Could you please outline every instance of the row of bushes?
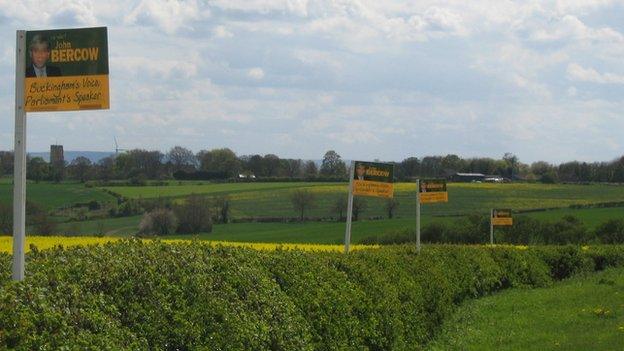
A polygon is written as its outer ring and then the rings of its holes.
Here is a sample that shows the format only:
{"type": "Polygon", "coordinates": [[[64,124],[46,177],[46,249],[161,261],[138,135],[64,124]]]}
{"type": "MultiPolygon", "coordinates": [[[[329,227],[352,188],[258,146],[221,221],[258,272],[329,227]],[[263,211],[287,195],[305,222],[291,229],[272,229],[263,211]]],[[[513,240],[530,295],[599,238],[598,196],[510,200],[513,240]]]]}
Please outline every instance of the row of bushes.
{"type": "MultiPolygon", "coordinates": [[[[530,245],[600,244],[624,244],[624,220],[620,219],[609,220],[593,230],[588,229],[581,220],[573,216],[565,216],[557,221],[544,221],[525,216],[516,216],[512,227],[496,227],[494,234],[494,243],[500,243],[530,245]]],[[[472,215],[455,220],[450,223],[434,222],[423,227],[421,231],[421,241],[431,243],[478,244],[489,243],[490,222],[488,216],[472,215]]],[[[360,244],[399,244],[416,242],[415,229],[403,229],[361,239],[360,244]]]]}
{"type": "Polygon", "coordinates": [[[195,242],[172,244],[125,241],[98,247],[32,251],[27,258],[27,277],[23,283],[9,282],[9,255],[0,254],[0,349],[161,350],[415,350],[430,341],[445,318],[465,299],[478,297],[503,288],[523,286],[543,286],[576,273],[624,265],[624,250],[621,246],[593,247],[588,250],[570,246],[521,249],[497,247],[426,246],[419,255],[411,246],[399,246],[349,254],[285,251],[263,252],[237,248],[211,247],[195,242]]]}

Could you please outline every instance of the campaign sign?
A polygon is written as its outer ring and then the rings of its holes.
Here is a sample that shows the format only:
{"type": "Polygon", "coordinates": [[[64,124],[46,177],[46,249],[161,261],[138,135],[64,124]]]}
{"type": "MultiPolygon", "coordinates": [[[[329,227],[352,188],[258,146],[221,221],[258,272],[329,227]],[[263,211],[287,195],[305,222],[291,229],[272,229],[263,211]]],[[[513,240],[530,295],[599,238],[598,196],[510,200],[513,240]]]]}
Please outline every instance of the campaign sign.
{"type": "Polygon", "coordinates": [[[445,179],[424,179],[419,181],[419,196],[421,204],[429,203],[448,202],[448,194],[445,179]]]}
{"type": "Polygon", "coordinates": [[[494,209],[493,208],[491,222],[492,220],[492,225],[499,226],[509,226],[513,225],[512,213],[511,209],[494,209]]]}
{"type": "Polygon", "coordinates": [[[393,196],[393,180],[394,164],[357,161],[355,161],[354,164],[353,195],[392,198],[393,196]]]}
{"type": "Polygon", "coordinates": [[[109,109],[109,78],[107,31],[106,27],[91,28],[26,31],[25,70],[25,86],[24,107],[26,112],[45,111],[63,111],[93,109],[109,109]]]}

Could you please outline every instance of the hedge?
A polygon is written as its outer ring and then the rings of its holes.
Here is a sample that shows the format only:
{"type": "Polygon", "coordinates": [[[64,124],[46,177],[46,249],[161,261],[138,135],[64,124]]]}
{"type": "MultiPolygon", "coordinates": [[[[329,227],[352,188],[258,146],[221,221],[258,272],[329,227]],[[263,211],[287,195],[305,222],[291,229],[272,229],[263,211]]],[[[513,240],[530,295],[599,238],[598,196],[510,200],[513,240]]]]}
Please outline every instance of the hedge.
{"type": "Polygon", "coordinates": [[[556,280],[580,273],[624,264],[624,246],[598,246],[587,249],[576,246],[544,247],[425,246],[419,256],[413,246],[397,246],[348,254],[292,251],[257,251],[241,248],[210,247],[197,242],[175,244],[151,243],[126,240],[95,247],[57,248],[43,251],[33,250],[27,257],[27,279],[23,282],[10,282],[10,255],[0,255],[0,349],[162,350],[411,350],[422,348],[438,331],[443,320],[464,300],[479,297],[504,288],[545,286],[556,280]]]}

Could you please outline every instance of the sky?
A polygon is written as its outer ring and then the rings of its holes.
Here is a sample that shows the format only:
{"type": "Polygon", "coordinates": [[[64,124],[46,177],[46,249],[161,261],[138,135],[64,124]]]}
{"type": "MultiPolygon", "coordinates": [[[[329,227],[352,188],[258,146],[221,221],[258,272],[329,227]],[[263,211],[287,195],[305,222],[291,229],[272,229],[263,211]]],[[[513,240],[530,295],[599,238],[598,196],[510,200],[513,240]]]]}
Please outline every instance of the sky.
{"type": "Polygon", "coordinates": [[[14,117],[15,31],[100,26],[108,26],[111,110],[28,114],[28,151],[49,151],[49,144],[62,143],[66,150],[113,151],[116,137],[121,148],[141,148],[165,151],[176,145],[198,150],[228,147],[240,155],[273,153],[287,158],[320,159],[327,150],[334,149],[345,159],[398,161],[411,156],[456,154],[463,157],[501,157],[506,151],[516,154],[523,163],[544,160],[549,162],[610,160],[624,154],[624,1],[593,0],[537,1],[427,1],[327,0],[101,1],[67,0],[60,1],[0,0],[0,70],[0,150],[13,149],[14,117]]]}

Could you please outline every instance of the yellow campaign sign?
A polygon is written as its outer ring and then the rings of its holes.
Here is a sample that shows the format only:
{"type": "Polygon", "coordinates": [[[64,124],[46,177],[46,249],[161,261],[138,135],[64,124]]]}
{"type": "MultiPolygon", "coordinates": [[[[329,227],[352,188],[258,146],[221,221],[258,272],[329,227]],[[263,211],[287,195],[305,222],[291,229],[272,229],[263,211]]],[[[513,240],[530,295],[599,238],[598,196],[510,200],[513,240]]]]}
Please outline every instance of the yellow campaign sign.
{"type": "Polygon", "coordinates": [[[107,27],[91,28],[64,29],[27,31],[26,35],[24,96],[24,108],[25,112],[109,109],[109,81],[107,27]]]}
{"type": "Polygon", "coordinates": [[[448,192],[428,192],[426,193],[420,193],[420,204],[433,203],[448,202],[448,192]]]}
{"type": "Polygon", "coordinates": [[[354,196],[368,196],[389,198],[393,198],[393,182],[394,166],[391,164],[375,162],[354,161],[353,168],[353,186],[352,190],[354,196]]]}
{"type": "Polygon", "coordinates": [[[509,226],[513,225],[513,222],[512,213],[511,209],[493,209],[492,211],[492,215],[491,222],[492,220],[492,225],[499,226],[509,226]]]}
{"type": "Polygon", "coordinates": [[[29,112],[44,111],[60,111],[75,110],[98,109],[109,109],[109,86],[108,75],[93,75],[91,76],[53,77],[48,77],[44,79],[38,78],[25,78],[25,111],[29,112]]]}
{"type": "Polygon", "coordinates": [[[431,203],[448,202],[448,194],[446,184],[446,180],[442,179],[424,179],[419,181],[419,189],[416,190],[419,192],[420,203],[422,204],[431,203]]]}

